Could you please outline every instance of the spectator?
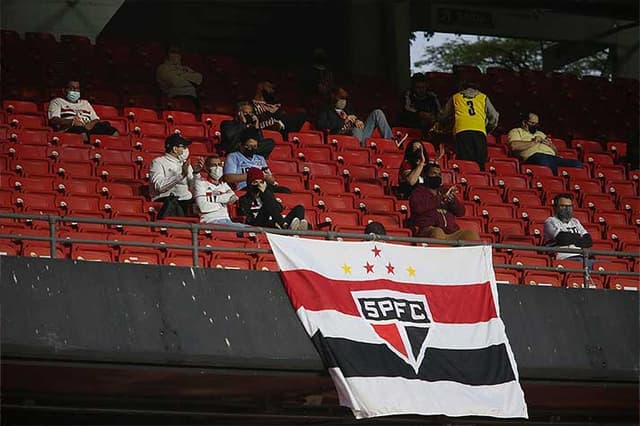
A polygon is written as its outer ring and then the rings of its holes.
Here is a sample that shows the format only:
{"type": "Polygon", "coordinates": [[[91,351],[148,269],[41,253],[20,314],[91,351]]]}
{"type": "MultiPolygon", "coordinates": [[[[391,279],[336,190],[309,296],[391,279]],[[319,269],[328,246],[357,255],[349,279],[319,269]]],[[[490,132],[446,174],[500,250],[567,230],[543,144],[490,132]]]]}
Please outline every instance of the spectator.
{"type": "Polygon", "coordinates": [[[420,73],[415,73],[411,80],[411,88],[405,91],[402,103],[402,109],[399,119],[399,124],[407,127],[418,128],[422,130],[424,138],[435,123],[440,112],[440,104],[437,95],[433,92],[429,90],[426,78],[420,73]]]}
{"type": "Polygon", "coordinates": [[[177,212],[171,215],[185,216],[189,214],[192,201],[192,194],[190,190],[194,179],[194,174],[200,173],[201,165],[199,161],[193,168],[188,160],[189,152],[187,147],[191,142],[174,133],[166,139],[165,144],[166,155],[153,159],[150,168],[150,194],[153,201],[164,202],[161,211],[165,211],[176,200],[180,208],[177,212]]]}
{"type": "MultiPolygon", "coordinates": [[[[403,163],[400,166],[398,179],[399,183],[399,194],[401,198],[408,198],[416,184],[421,184],[425,182],[423,174],[424,167],[429,161],[428,154],[422,142],[418,140],[415,140],[405,148],[403,163]]],[[[442,143],[439,148],[438,156],[435,160],[435,163],[439,163],[440,159],[444,156],[444,146],[442,143]]]]}
{"type": "Polygon", "coordinates": [[[365,140],[371,136],[376,127],[385,139],[394,139],[399,148],[407,138],[408,134],[394,136],[383,111],[379,109],[374,110],[367,118],[365,123],[359,119],[355,114],[348,103],[348,93],[344,88],[338,87],[332,95],[332,103],[321,110],[318,116],[317,125],[318,129],[327,130],[332,134],[344,134],[351,135],[359,139],[361,146],[365,147],[365,140]]]}
{"type": "Polygon", "coordinates": [[[486,135],[497,126],[499,115],[493,106],[487,95],[481,92],[474,83],[464,82],[460,86],[461,90],[450,98],[442,111],[441,120],[445,127],[453,127],[455,138],[455,150],[457,159],[475,161],[483,172],[487,155],[487,142],[486,135]]]}
{"type": "Polygon", "coordinates": [[[258,141],[258,146],[255,153],[267,158],[275,147],[275,142],[270,138],[264,138],[262,131],[258,126],[258,118],[255,114],[252,104],[246,101],[242,101],[238,103],[236,116],[234,120],[223,121],[220,125],[221,131],[221,147],[228,153],[237,151],[242,143],[249,137],[258,141]]]}
{"type": "Polygon", "coordinates": [[[49,103],[48,114],[49,125],[56,131],[71,133],[82,134],[85,143],[89,143],[89,135],[99,134],[117,136],[119,135],[118,131],[107,121],[101,121],[99,117],[89,102],[85,99],[81,99],[80,84],[78,80],[69,80],[67,85],[63,90],[66,98],[58,97],[54,99],[49,103]]]}
{"type": "Polygon", "coordinates": [[[552,142],[543,132],[539,130],[539,116],[533,112],[527,112],[521,115],[521,126],[510,130],[508,137],[508,141],[512,152],[525,163],[550,167],[554,175],[557,175],[559,166],[583,168],[582,164],[579,160],[561,158],[557,154],[557,149],[552,142]]]}
{"type": "Polygon", "coordinates": [[[379,222],[375,221],[371,221],[373,222],[368,223],[364,230],[364,234],[386,235],[386,230],[383,224],[379,222]]]}
{"type": "MultiPolygon", "coordinates": [[[[588,232],[583,226],[578,219],[573,217],[573,203],[571,194],[563,193],[555,196],[552,201],[554,211],[554,215],[546,219],[544,223],[544,237],[543,244],[547,246],[562,248],[588,248],[593,245],[592,238],[588,232]]],[[[582,260],[583,256],[573,253],[556,252],[556,259],[561,260],[582,260]]],[[[591,261],[589,261],[589,267],[591,267],[591,261]]]]}
{"type": "Polygon", "coordinates": [[[441,169],[437,164],[431,163],[426,166],[425,175],[425,183],[416,186],[410,197],[411,222],[415,229],[415,236],[447,240],[479,240],[479,235],[473,230],[461,230],[456,222],[456,217],[464,216],[465,210],[464,204],[457,198],[458,188],[456,184],[448,188],[443,188],[442,184],[441,169]]]}
{"type": "Polygon", "coordinates": [[[198,112],[200,112],[200,100],[196,88],[201,84],[203,79],[201,73],[195,71],[189,67],[182,64],[182,57],[180,49],[175,46],[171,46],[168,50],[165,61],[156,68],[156,79],[163,94],[170,98],[182,97],[190,99],[194,104],[198,112]]]}
{"type": "Polygon", "coordinates": [[[315,49],[313,52],[312,62],[307,74],[304,79],[303,92],[308,97],[319,97],[328,100],[329,96],[334,88],[334,77],[329,65],[329,59],[327,53],[322,49],[315,49]]]}
{"type": "Polygon", "coordinates": [[[200,212],[201,217],[200,222],[205,223],[231,225],[243,225],[243,224],[232,222],[227,209],[227,204],[232,204],[238,201],[238,197],[226,182],[221,181],[223,173],[222,161],[218,155],[213,155],[206,158],[203,169],[206,171],[206,177],[201,176],[195,179],[194,190],[194,198],[200,212]]]}
{"type": "Polygon", "coordinates": [[[239,151],[233,152],[226,157],[224,168],[224,180],[230,184],[234,184],[237,190],[245,189],[247,185],[246,181],[247,177],[246,172],[252,168],[257,168],[264,172],[263,179],[266,181],[272,192],[290,193],[291,192],[288,188],[279,186],[271,172],[264,157],[255,153],[258,146],[258,141],[251,137],[247,137],[241,145],[239,151]]]}
{"type": "Polygon", "coordinates": [[[246,224],[253,226],[295,230],[308,230],[308,222],[304,219],[305,211],[304,206],[296,205],[284,218],[281,214],[283,207],[275,198],[273,192],[267,184],[266,177],[262,170],[254,167],[249,169],[246,174],[246,184],[248,189],[246,193],[240,198],[239,205],[240,214],[246,217],[246,224]]]}
{"type": "Polygon", "coordinates": [[[272,82],[268,81],[259,82],[252,102],[254,110],[258,118],[258,127],[261,129],[280,131],[286,140],[289,132],[296,132],[300,130],[306,120],[306,113],[300,113],[288,114],[282,109],[282,105],[278,101],[276,96],[275,87],[272,82]]]}

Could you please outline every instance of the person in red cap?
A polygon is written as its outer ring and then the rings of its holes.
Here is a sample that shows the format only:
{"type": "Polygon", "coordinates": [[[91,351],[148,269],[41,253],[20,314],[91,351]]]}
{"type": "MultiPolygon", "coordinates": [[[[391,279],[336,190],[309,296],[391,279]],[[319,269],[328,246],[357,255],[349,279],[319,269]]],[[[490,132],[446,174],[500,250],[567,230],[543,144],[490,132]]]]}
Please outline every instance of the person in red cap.
{"type": "Polygon", "coordinates": [[[239,214],[245,216],[245,223],[252,226],[296,230],[308,230],[308,222],[304,219],[305,211],[304,207],[300,205],[296,205],[284,218],[281,213],[284,207],[275,199],[274,194],[265,181],[265,177],[263,171],[258,168],[250,168],[247,172],[247,192],[239,199],[239,214]]]}

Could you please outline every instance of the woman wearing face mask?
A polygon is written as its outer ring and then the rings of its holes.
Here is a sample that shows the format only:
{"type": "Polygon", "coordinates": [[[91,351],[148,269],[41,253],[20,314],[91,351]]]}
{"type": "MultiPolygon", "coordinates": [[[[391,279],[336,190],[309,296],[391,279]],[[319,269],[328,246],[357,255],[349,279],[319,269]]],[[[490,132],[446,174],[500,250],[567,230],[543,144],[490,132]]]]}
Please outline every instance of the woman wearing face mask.
{"type": "Polygon", "coordinates": [[[440,167],[436,164],[431,163],[426,166],[424,176],[424,184],[417,184],[410,197],[411,221],[415,231],[415,236],[420,237],[448,240],[479,240],[479,235],[474,231],[460,229],[456,222],[456,217],[464,216],[465,210],[464,204],[458,198],[458,189],[456,185],[447,188],[443,187],[440,167]]]}
{"type": "Polygon", "coordinates": [[[227,206],[236,202],[238,198],[234,192],[227,183],[221,181],[223,173],[222,161],[218,155],[213,155],[206,158],[200,177],[195,179],[194,192],[194,198],[200,212],[200,222],[203,223],[244,226],[244,224],[233,222],[230,217],[228,211],[227,206]]]}
{"type": "MultiPolygon", "coordinates": [[[[424,183],[424,179],[423,174],[424,168],[429,161],[428,154],[422,142],[418,140],[413,140],[405,149],[403,161],[400,167],[398,179],[399,181],[399,193],[402,198],[408,198],[416,184],[420,183],[424,183]]],[[[438,163],[444,154],[444,145],[441,144],[435,163],[438,163]]]]}

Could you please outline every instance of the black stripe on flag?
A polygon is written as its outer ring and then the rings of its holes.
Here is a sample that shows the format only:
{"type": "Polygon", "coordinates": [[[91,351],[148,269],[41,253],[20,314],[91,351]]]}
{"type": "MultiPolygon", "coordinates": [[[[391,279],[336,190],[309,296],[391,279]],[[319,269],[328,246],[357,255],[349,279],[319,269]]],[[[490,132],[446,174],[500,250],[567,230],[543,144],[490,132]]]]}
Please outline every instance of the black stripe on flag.
{"type": "Polygon", "coordinates": [[[494,345],[479,349],[456,350],[452,349],[428,348],[418,373],[394,353],[385,344],[369,344],[341,338],[325,338],[318,332],[311,338],[328,368],[340,368],[344,377],[399,377],[429,381],[451,381],[469,385],[495,385],[515,380],[515,376],[504,344],[494,345]]]}

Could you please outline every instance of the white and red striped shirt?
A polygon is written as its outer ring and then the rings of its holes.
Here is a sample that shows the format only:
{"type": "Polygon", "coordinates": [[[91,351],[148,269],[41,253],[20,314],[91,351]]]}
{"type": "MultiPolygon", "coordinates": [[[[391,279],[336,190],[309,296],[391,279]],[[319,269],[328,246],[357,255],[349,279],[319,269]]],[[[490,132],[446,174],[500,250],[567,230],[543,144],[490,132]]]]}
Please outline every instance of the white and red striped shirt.
{"type": "Polygon", "coordinates": [[[89,102],[85,99],[81,99],[74,103],[70,102],[63,98],[59,97],[52,100],[49,105],[48,112],[48,119],[56,118],[69,119],[77,117],[81,119],[85,123],[90,121],[99,119],[99,117],[89,102]]]}

